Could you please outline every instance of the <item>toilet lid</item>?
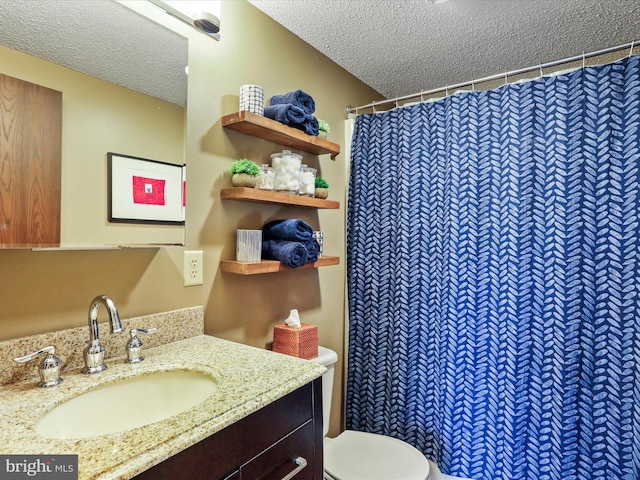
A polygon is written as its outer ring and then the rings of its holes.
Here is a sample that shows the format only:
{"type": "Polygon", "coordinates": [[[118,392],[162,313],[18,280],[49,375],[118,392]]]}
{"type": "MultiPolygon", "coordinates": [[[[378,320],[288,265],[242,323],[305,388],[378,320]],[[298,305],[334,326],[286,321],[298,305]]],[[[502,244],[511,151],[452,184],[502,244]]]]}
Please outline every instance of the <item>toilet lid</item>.
{"type": "Polygon", "coordinates": [[[430,465],[422,453],[412,446],[398,439],[370,433],[347,430],[339,435],[326,445],[324,462],[325,470],[328,474],[337,480],[427,480],[430,465]]]}

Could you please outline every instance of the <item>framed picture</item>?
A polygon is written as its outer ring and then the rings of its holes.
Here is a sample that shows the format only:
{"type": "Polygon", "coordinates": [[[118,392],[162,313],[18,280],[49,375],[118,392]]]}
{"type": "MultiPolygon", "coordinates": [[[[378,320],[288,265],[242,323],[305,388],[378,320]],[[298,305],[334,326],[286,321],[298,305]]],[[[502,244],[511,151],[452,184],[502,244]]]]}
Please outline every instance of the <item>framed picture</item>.
{"type": "Polygon", "coordinates": [[[108,152],[107,178],[108,182],[107,189],[108,221],[118,223],[136,223],[178,225],[185,223],[185,189],[186,169],[185,165],[178,165],[115,153],[108,152]]]}

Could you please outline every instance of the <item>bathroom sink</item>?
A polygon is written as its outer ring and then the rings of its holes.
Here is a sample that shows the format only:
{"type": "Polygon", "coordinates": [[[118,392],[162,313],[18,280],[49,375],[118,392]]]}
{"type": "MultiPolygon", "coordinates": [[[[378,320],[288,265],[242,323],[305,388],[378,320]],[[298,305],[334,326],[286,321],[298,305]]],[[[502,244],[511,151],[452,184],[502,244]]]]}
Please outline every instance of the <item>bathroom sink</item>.
{"type": "Polygon", "coordinates": [[[37,433],[45,437],[59,439],[71,439],[92,437],[131,430],[181,413],[201,403],[217,390],[218,386],[213,378],[202,373],[185,371],[170,371],[144,375],[108,384],[75,397],[56,407],[41,418],[37,423],[35,429],[37,433]]]}

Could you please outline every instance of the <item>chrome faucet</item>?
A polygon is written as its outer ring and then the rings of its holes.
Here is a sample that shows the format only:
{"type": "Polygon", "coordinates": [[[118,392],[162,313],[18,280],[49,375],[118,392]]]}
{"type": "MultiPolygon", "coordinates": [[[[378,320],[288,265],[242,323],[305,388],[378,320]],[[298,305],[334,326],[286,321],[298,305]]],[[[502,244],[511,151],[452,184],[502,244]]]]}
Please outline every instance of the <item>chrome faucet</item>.
{"type": "Polygon", "coordinates": [[[119,314],[113,301],[108,297],[104,295],[99,295],[93,299],[89,309],[89,317],[88,322],[90,333],[90,343],[84,351],[85,365],[82,372],[86,374],[98,373],[105,370],[107,367],[104,363],[105,349],[100,343],[99,338],[98,311],[101,304],[105,306],[110,320],[110,329],[111,333],[122,332],[122,326],[119,314]]]}

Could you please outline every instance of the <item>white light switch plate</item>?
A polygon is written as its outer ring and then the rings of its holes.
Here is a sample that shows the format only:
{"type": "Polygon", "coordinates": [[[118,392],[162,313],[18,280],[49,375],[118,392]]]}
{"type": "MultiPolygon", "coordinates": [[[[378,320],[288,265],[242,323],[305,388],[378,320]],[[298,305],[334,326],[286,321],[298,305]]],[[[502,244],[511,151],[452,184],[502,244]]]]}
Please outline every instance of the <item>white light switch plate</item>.
{"type": "Polygon", "coordinates": [[[184,286],[203,285],[203,253],[201,249],[196,251],[184,251],[184,268],[183,272],[184,280],[184,286]]]}

